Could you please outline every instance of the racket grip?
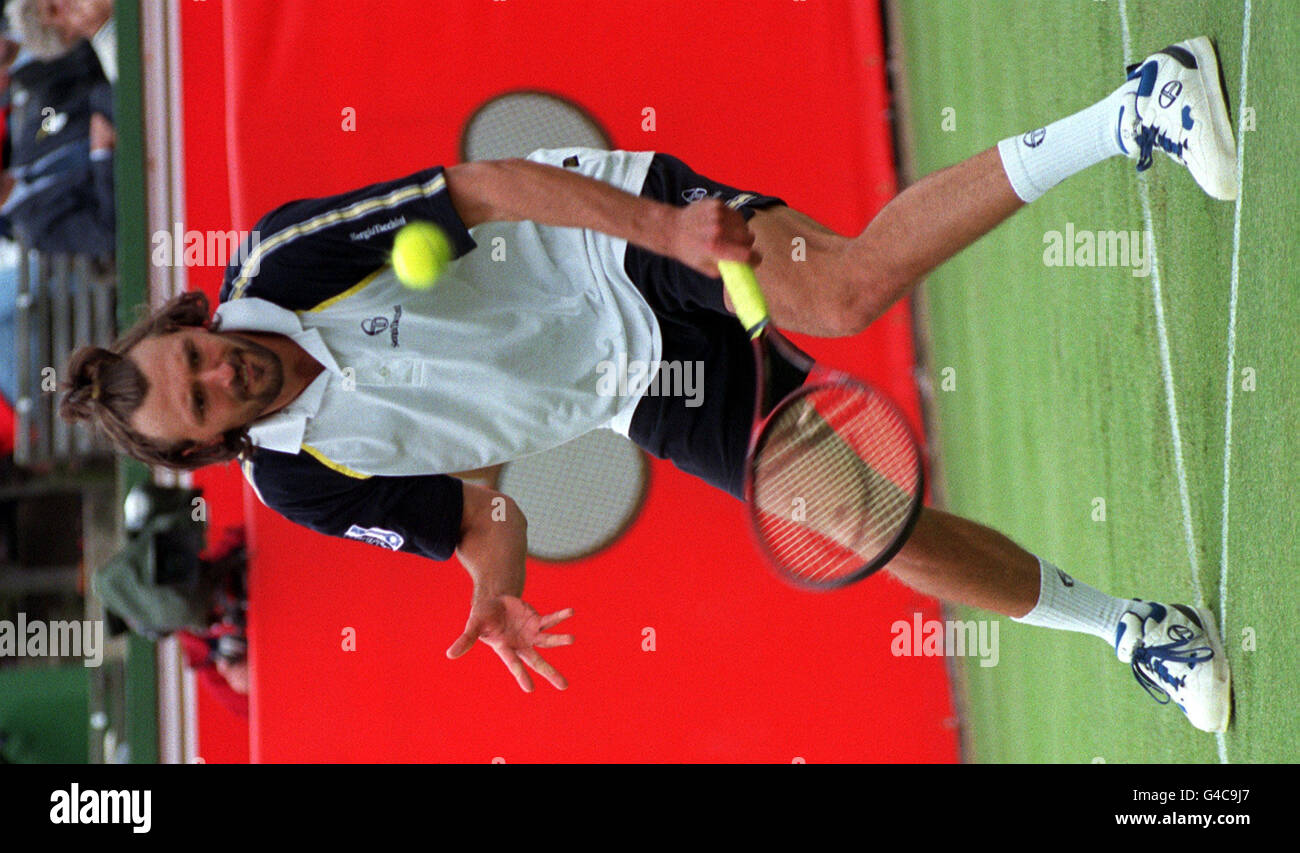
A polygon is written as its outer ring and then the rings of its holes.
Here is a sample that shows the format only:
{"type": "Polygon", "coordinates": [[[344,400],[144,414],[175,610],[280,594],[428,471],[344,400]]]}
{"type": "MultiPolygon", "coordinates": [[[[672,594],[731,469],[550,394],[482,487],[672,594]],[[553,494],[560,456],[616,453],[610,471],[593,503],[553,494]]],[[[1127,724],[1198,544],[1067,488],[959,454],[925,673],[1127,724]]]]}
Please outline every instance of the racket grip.
{"type": "Polygon", "coordinates": [[[769,318],[768,308],[752,267],[742,262],[719,260],[718,265],[724,285],[736,311],[737,317],[751,337],[755,337],[765,326],[769,318]]]}

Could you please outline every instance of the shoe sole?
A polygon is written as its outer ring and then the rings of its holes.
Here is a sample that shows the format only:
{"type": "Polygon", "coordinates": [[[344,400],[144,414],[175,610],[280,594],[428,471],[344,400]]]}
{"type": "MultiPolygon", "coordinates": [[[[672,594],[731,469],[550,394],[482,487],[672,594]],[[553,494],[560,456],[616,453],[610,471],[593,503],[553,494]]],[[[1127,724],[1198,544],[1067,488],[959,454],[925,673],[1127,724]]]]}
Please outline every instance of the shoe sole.
{"type": "Polygon", "coordinates": [[[1206,630],[1214,656],[1212,665],[1213,681],[1213,703],[1216,713],[1206,730],[1218,733],[1226,732],[1231,716],[1231,673],[1221,637],[1213,614],[1208,608],[1197,608],[1196,612],[1206,630]]]}
{"type": "Polygon", "coordinates": [[[1226,159],[1232,170],[1219,170],[1227,176],[1221,187],[1205,188],[1207,193],[1218,200],[1235,201],[1239,193],[1236,178],[1236,150],[1216,50],[1212,42],[1206,37],[1198,37],[1176,45],[1192,53],[1197,63],[1197,72],[1206,96],[1210,119],[1218,150],[1216,154],[1222,159],[1226,159]]]}

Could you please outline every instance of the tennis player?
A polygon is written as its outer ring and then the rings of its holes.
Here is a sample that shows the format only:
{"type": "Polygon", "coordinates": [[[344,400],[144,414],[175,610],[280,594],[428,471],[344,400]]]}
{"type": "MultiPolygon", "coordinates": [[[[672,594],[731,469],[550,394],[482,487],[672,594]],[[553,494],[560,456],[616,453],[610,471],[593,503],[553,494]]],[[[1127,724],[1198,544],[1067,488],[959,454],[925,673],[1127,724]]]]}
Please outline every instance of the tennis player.
{"type": "MultiPolygon", "coordinates": [[[[542,615],[521,600],[525,578],[525,518],[507,497],[452,475],[555,447],[593,429],[609,428],[731,495],[741,496],[755,385],[750,346],[724,297],[715,263],[721,259],[753,262],[778,326],[818,336],[860,333],[931,270],[1062,180],[1104,159],[1128,155],[1144,171],[1158,147],[1217,199],[1235,197],[1234,149],[1212,47],[1200,38],[1168,48],[1139,64],[1116,92],[1081,112],[1011,139],[917,183],[891,201],[856,239],[841,236],[771,196],[736,189],[697,174],[666,153],[572,149],[534,151],[528,158],[438,167],[334,197],[290,202],[264,216],[244,258],[229,267],[214,317],[202,293],[187,293],[132,329],[109,349],[82,348],[70,360],[62,414],[98,423],[130,456],[185,470],[237,458],[264,504],[310,529],[445,561],[455,552],[474,580],[468,622],[447,653],[458,658],[480,639],[496,651],[525,691],[533,689],[529,668],[563,690],[567,682],[538,652],[573,641],[550,630],[572,611],[542,615]],[[435,288],[418,293],[399,286],[388,263],[394,231],[411,220],[431,220],[447,232],[458,256],[435,288]],[[670,396],[600,394],[601,365],[620,361],[704,363],[703,405],[670,396]],[[791,259],[794,239],[806,242],[806,260],[791,259]]],[[[1178,704],[1197,728],[1222,731],[1229,717],[1229,665],[1208,609],[1110,597],[988,528],[929,508],[888,570],[917,591],[1045,627],[1094,634],[1110,645],[1157,701],[1178,704]]],[[[783,392],[796,388],[805,376],[790,365],[777,369],[783,392]]]]}

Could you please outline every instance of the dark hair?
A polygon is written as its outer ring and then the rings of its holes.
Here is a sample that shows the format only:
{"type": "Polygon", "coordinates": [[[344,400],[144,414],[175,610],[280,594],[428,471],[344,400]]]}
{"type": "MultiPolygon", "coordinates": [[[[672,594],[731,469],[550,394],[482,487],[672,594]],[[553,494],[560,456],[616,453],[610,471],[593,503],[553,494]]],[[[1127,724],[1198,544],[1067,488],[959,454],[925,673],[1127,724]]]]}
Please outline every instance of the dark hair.
{"type": "MultiPolygon", "coordinates": [[[[248,453],[252,447],[246,426],[226,431],[218,444],[197,450],[198,443],[188,439],[172,443],[161,442],[141,435],[129,425],[129,419],[142,404],[149,390],[149,384],[142,371],[128,356],[129,351],[142,340],[208,324],[210,311],[207,295],[199,291],[191,291],[172,299],[153,314],[143,317],[107,349],[99,347],[82,347],[71,355],[65,373],[68,378],[60,386],[66,393],[59,407],[60,416],[67,422],[87,421],[94,424],[108,436],[120,451],[142,462],[182,470],[192,470],[211,464],[225,462],[248,453]]],[[[216,331],[217,323],[214,317],[209,330],[216,331]]]]}

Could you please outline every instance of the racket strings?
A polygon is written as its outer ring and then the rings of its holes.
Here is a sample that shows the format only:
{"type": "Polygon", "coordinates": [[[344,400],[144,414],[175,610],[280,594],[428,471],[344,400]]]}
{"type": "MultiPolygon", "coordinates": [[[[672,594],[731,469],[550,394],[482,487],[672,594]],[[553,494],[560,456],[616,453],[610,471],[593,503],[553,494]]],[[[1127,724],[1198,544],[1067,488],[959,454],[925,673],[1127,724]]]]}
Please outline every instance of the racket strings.
{"type": "Polygon", "coordinates": [[[827,583],[854,575],[889,547],[907,524],[920,488],[919,454],[906,425],[891,404],[861,386],[828,385],[797,398],[774,415],[766,430],[754,463],[753,497],[759,532],[773,556],[797,576],[813,582],[827,583]]]}
{"type": "Polygon", "coordinates": [[[596,430],[563,445],[507,463],[500,474],[497,489],[517,502],[529,522],[527,532],[529,555],[553,562],[583,558],[612,543],[627,528],[641,508],[647,474],[641,451],[627,439],[609,430],[596,430]]]}

